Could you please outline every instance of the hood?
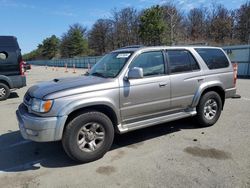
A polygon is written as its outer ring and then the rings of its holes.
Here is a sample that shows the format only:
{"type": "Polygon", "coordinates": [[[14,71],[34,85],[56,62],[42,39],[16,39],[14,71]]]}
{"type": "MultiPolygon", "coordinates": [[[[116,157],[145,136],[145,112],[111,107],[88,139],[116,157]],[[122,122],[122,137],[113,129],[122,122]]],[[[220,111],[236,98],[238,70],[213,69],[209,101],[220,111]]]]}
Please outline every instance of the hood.
{"type": "Polygon", "coordinates": [[[79,77],[62,78],[51,80],[53,81],[43,82],[33,86],[28,90],[28,94],[32,97],[42,99],[46,96],[50,94],[55,93],[62,91],[90,86],[98,84],[106,83],[112,81],[109,79],[99,77],[91,76],[81,76],[79,77]]]}

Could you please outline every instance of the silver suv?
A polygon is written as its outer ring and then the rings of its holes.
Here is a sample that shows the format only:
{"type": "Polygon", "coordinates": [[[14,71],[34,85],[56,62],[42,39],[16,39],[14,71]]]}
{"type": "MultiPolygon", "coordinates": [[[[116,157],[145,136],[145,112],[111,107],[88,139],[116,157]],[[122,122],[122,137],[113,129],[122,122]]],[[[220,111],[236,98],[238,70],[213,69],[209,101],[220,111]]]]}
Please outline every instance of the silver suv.
{"type": "Polygon", "coordinates": [[[24,138],[39,142],[57,141],[61,140],[66,153],[73,159],[80,162],[89,162],[101,158],[111,147],[115,132],[122,133],[158,124],[192,116],[196,119],[195,124],[202,126],[210,126],[216,123],[220,115],[226,98],[234,97],[236,90],[235,85],[236,80],[231,62],[221,48],[211,47],[138,47],[134,46],[116,50],[104,56],[86,75],[74,78],[63,78],[41,83],[30,88],[25,95],[23,103],[19,107],[16,113],[21,133],[24,138]]]}

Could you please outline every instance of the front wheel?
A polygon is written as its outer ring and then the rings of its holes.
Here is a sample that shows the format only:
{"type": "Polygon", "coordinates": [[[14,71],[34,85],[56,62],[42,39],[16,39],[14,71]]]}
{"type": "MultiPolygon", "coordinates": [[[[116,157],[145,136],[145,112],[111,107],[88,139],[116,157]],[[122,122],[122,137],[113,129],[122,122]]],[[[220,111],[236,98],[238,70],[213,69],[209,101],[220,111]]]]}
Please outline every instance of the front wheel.
{"type": "Polygon", "coordinates": [[[199,103],[197,107],[197,113],[196,117],[195,117],[198,124],[201,127],[211,126],[216,123],[220,116],[222,108],[222,103],[221,98],[218,93],[214,92],[215,91],[211,91],[206,93],[205,93],[201,98],[199,103]]]}
{"type": "Polygon", "coordinates": [[[0,101],[5,100],[9,97],[10,94],[10,90],[8,86],[2,83],[0,83],[0,101]]]}
{"type": "Polygon", "coordinates": [[[94,111],[86,112],[78,115],[72,120],[67,124],[63,135],[62,142],[65,151],[68,155],[70,157],[74,160],[83,163],[90,162],[98,159],[102,157],[110,148],[113,142],[114,134],[114,130],[113,125],[110,119],[104,114],[100,112],[94,111]]]}

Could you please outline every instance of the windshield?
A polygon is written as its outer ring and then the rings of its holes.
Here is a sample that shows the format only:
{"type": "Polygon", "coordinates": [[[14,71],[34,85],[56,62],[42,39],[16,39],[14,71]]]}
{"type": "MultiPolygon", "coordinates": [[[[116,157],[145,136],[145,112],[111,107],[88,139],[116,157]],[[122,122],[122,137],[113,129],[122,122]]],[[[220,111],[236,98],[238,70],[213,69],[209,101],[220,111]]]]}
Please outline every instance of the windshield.
{"type": "Polygon", "coordinates": [[[104,56],[100,61],[95,64],[91,70],[90,69],[89,75],[103,77],[108,78],[112,78],[116,77],[124,66],[127,61],[131,56],[133,52],[114,52],[104,56]]]}

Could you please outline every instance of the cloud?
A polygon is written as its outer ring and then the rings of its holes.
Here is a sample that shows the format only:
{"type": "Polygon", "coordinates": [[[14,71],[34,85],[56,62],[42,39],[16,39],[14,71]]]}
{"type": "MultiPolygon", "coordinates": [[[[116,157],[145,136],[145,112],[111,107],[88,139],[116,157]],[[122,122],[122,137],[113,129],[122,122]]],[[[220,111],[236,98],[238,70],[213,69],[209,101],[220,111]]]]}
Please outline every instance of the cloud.
{"type": "Polygon", "coordinates": [[[185,11],[188,11],[196,7],[199,7],[206,3],[209,0],[138,0],[138,2],[142,5],[147,5],[152,4],[150,5],[156,4],[163,5],[167,3],[172,3],[176,5],[185,11]]]}
{"type": "Polygon", "coordinates": [[[112,13],[110,11],[106,11],[101,9],[93,9],[89,11],[90,16],[92,16],[94,18],[107,18],[111,17],[112,13]]]}
{"type": "Polygon", "coordinates": [[[202,4],[206,3],[207,0],[195,0],[197,1],[191,0],[175,0],[174,3],[175,4],[185,11],[188,11],[194,8],[202,6],[202,4]]]}
{"type": "Polygon", "coordinates": [[[51,12],[51,14],[59,16],[73,17],[77,16],[75,13],[67,11],[55,11],[51,12]]]}
{"type": "Polygon", "coordinates": [[[32,9],[37,8],[33,5],[23,3],[19,3],[13,0],[0,0],[0,5],[3,7],[10,7],[23,8],[32,9]]]}

